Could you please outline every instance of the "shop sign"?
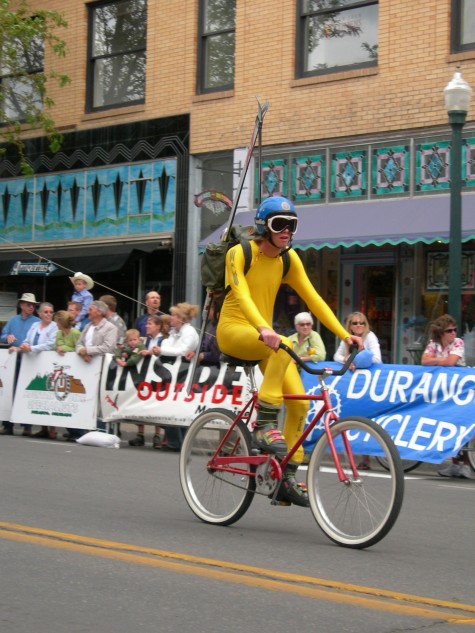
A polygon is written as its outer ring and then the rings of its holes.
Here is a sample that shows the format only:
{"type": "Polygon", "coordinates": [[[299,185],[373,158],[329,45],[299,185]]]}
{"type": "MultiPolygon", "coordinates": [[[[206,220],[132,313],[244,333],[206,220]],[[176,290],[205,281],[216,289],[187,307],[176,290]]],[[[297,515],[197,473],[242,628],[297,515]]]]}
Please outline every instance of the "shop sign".
{"type": "Polygon", "coordinates": [[[17,261],[13,266],[10,272],[10,275],[43,275],[47,276],[57,269],[57,268],[53,263],[49,262],[25,262],[17,261]]]}

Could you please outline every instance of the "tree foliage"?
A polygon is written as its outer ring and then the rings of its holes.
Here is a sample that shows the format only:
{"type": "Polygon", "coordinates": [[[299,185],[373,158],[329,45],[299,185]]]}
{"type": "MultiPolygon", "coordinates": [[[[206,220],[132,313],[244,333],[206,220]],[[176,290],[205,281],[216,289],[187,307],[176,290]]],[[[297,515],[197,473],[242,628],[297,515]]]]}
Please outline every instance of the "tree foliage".
{"type": "MultiPolygon", "coordinates": [[[[45,49],[48,48],[57,58],[63,58],[66,54],[66,43],[57,33],[68,25],[62,14],[56,11],[40,10],[31,7],[27,0],[0,0],[0,138],[8,145],[14,145],[18,152],[22,173],[31,174],[33,170],[25,154],[25,144],[22,138],[22,130],[42,130],[48,138],[50,150],[54,152],[58,151],[63,139],[51,115],[51,108],[55,105],[48,89],[53,82],[62,87],[70,82],[70,78],[49,67],[45,70],[44,63],[45,49]]],[[[6,146],[0,148],[0,153],[6,153],[6,146]]]]}

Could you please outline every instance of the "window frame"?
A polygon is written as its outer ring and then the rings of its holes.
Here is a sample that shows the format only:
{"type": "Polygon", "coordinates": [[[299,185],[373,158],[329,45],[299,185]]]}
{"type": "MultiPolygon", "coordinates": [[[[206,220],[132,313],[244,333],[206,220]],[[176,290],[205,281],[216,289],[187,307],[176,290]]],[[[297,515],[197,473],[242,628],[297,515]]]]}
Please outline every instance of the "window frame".
{"type": "MultiPolygon", "coordinates": [[[[120,51],[116,53],[94,55],[94,34],[95,14],[96,10],[109,5],[117,5],[130,1],[128,0],[101,0],[100,2],[87,4],[88,16],[87,22],[88,26],[86,86],[86,105],[85,109],[86,113],[91,113],[140,105],[145,103],[146,78],[146,66],[144,76],[144,93],[142,98],[110,104],[94,106],[94,95],[95,89],[94,80],[96,61],[106,59],[112,59],[118,57],[123,57],[129,54],[144,52],[146,60],[147,46],[147,29],[145,33],[145,42],[143,47],[137,47],[120,51]]],[[[144,0],[146,13],[148,13],[148,0],[144,0]]]]}
{"type": "Polygon", "coordinates": [[[461,44],[462,26],[462,13],[461,0],[451,0],[451,18],[450,22],[451,34],[451,53],[457,53],[475,50],[475,35],[473,42],[466,44],[461,44]]]}
{"type": "MultiPolygon", "coordinates": [[[[333,13],[375,5],[379,7],[379,0],[356,0],[350,4],[343,4],[339,7],[329,7],[325,9],[309,11],[304,11],[304,0],[298,0],[296,4],[296,29],[295,52],[295,78],[299,79],[357,70],[364,68],[368,68],[377,67],[378,61],[369,61],[356,64],[336,66],[326,69],[308,70],[304,70],[305,66],[306,53],[304,50],[304,44],[306,40],[307,24],[308,19],[316,15],[322,15],[326,13],[333,13]]],[[[379,40],[379,21],[378,23],[378,42],[379,40]]]]}
{"type": "MultiPolygon", "coordinates": [[[[42,90],[38,88],[33,76],[43,74],[45,69],[45,48],[44,39],[38,36],[35,36],[38,41],[38,49],[41,49],[41,65],[34,67],[35,66],[21,65],[25,74],[19,75],[9,72],[3,72],[1,49],[0,52],[0,84],[4,85],[9,82],[16,84],[21,83],[26,86],[27,78],[28,75],[30,96],[33,100],[32,94],[36,93],[36,102],[34,106],[39,111],[43,111],[44,107],[42,90]],[[20,76],[24,78],[23,83],[19,78],[20,76]]],[[[0,126],[5,126],[10,121],[15,121],[22,124],[27,122],[26,113],[23,111],[12,116],[13,113],[5,115],[4,105],[0,99],[0,126]]],[[[16,92],[19,89],[10,87],[7,91],[16,92]]]]}
{"type": "MultiPolygon", "coordinates": [[[[205,87],[206,77],[208,42],[214,37],[229,33],[234,33],[234,63],[235,61],[236,29],[236,18],[234,21],[234,28],[222,29],[211,31],[205,31],[205,7],[207,0],[199,0],[198,17],[198,43],[197,58],[196,81],[196,92],[198,95],[231,90],[234,88],[235,73],[235,65],[233,65],[233,75],[232,82],[211,87],[205,87]]],[[[231,0],[234,2],[236,12],[236,0],[231,0]]]]}

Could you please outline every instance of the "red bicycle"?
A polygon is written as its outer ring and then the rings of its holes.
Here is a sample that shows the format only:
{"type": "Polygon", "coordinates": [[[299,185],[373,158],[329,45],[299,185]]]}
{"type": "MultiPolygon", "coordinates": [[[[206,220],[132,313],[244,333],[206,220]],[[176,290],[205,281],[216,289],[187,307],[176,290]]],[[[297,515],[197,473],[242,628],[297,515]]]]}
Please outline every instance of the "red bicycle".
{"type": "Polygon", "coordinates": [[[361,549],[377,543],[390,531],[400,513],[404,492],[404,474],[399,454],[388,433],[369,418],[357,416],[339,419],[332,404],[329,388],[325,381],[328,376],[339,376],[346,372],[357,353],[355,348],[343,367],[338,370],[328,368],[318,369],[306,365],[289,347],[282,343],[281,347],[306,371],[318,377],[320,384],[320,394],[284,395],[284,400],[300,399],[320,402],[311,421],[282,460],[253,447],[251,434],[253,414],[257,403],[257,388],[253,370],[255,363],[226,357],[227,364],[243,366],[250,381],[250,399],[236,415],[224,408],[209,409],[195,418],[185,436],[180,457],[180,481],[187,503],[196,516],[206,523],[228,526],[240,519],[248,509],[255,495],[269,497],[273,505],[282,504],[276,500],[285,466],[321,419],[323,423],[323,431],[316,443],[309,460],[307,483],[311,510],[318,525],[333,542],[346,547],[361,549]],[[387,472],[359,472],[357,465],[361,456],[369,454],[385,458],[387,472]]]}

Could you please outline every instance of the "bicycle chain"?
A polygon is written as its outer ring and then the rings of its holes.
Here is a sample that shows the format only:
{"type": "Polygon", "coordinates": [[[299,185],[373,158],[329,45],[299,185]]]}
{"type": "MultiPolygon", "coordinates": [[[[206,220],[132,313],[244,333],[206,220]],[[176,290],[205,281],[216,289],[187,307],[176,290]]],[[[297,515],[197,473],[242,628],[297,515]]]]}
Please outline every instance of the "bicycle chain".
{"type": "Polygon", "coordinates": [[[230,482],[230,481],[225,479],[222,477],[218,476],[217,471],[211,474],[213,475],[213,476],[223,482],[229,485],[237,488],[242,490],[246,490],[251,493],[259,495],[268,497],[268,493],[258,491],[257,489],[253,490],[248,490],[245,486],[241,486],[235,483],[230,482]]]}

